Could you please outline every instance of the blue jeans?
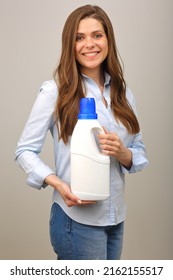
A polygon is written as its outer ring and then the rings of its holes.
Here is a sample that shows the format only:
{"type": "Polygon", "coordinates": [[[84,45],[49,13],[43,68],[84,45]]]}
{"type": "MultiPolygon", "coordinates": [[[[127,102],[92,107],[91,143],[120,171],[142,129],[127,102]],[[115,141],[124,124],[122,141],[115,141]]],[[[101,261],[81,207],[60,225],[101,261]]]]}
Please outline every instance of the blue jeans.
{"type": "Polygon", "coordinates": [[[51,208],[50,225],[50,233],[51,243],[55,252],[57,255],[57,259],[62,260],[116,260],[120,259],[122,250],[123,236],[124,226],[124,222],[117,225],[109,226],[91,226],[83,224],[76,222],[67,216],[60,206],[56,203],[54,203],[51,208]]]}

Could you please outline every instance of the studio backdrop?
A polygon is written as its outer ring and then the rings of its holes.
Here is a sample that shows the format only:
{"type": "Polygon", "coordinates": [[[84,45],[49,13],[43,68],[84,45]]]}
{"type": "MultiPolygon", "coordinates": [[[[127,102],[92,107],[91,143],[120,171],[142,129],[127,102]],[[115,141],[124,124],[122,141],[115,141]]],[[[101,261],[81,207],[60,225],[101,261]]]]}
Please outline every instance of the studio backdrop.
{"type": "MultiPolygon", "coordinates": [[[[114,28],[116,41],[120,55],[124,63],[124,71],[127,84],[135,96],[138,110],[138,114],[143,134],[143,139],[147,147],[147,153],[150,164],[148,168],[140,173],[126,176],[126,186],[125,197],[127,204],[127,215],[124,240],[123,259],[173,259],[173,220],[172,216],[173,210],[172,158],[173,154],[172,119],[172,99],[173,31],[173,0],[106,0],[85,1],[31,0],[0,0],[0,51],[0,60],[1,82],[0,86],[1,102],[0,118],[1,126],[1,158],[0,217],[0,259],[55,259],[56,257],[51,247],[49,237],[49,214],[52,201],[52,191],[51,187],[38,191],[26,185],[26,174],[15,165],[14,154],[17,143],[36,97],[40,86],[46,80],[52,79],[54,70],[58,62],[61,48],[61,34],[64,23],[68,15],[77,7],[89,3],[101,6],[108,13],[114,28]]],[[[54,169],[54,163],[51,136],[48,135],[41,157],[54,169]]]]}

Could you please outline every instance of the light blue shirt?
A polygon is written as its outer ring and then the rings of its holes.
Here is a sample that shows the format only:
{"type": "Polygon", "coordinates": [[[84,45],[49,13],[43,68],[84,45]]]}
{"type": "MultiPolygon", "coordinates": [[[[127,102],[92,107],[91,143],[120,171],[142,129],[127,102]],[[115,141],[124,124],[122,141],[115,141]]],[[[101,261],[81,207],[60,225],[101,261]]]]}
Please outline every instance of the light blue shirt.
{"type": "MultiPolygon", "coordinates": [[[[53,81],[47,81],[42,85],[30,115],[17,146],[16,153],[16,161],[21,168],[28,174],[27,180],[27,184],[37,189],[46,187],[44,181],[47,176],[54,173],[64,181],[70,185],[70,139],[66,146],[63,141],[58,139],[58,131],[54,119],[54,109],[58,94],[56,83],[53,81]],[[42,161],[38,154],[41,152],[48,130],[51,132],[54,142],[55,172],[42,161]]],[[[115,158],[111,157],[110,162],[110,198],[104,201],[100,201],[93,205],[79,206],[68,207],[64,202],[59,193],[54,190],[53,195],[53,202],[57,202],[72,219],[78,222],[90,225],[104,226],[117,224],[125,220],[126,210],[126,204],[124,200],[125,177],[125,173],[134,173],[139,171],[148,165],[148,161],[146,157],[145,147],[142,138],[141,132],[134,135],[130,135],[122,123],[116,121],[111,110],[110,103],[110,76],[105,72],[105,82],[103,94],[107,102],[107,109],[103,103],[100,91],[96,83],[88,77],[83,76],[83,80],[86,90],[86,97],[95,97],[98,120],[102,126],[106,127],[107,130],[117,133],[124,145],[130,149],[132,153],[132,166],[129,171],[121,165],[115,158]]],[[[126,94],[128,101],[136,114],[135,100],[131,91],[127,89],[126,94]]]]}

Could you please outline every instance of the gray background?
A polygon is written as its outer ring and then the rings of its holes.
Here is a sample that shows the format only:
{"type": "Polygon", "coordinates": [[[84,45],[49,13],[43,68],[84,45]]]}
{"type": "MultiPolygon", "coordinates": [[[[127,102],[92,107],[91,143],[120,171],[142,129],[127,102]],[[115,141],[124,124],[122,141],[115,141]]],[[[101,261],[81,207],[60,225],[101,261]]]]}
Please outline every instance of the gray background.
{"type": "MultiPolygon", "coordinates": [[[[173,220],[172,215],[173,211],[172,164],[172,62],[173,39],[172,28],[173,0],[114,0],[110,1],[96,0],[89,3],[100,5],[108,14],[113,24],[118,47],[125,65],[125,77],[128,85],[135,94],[140,121],[143,132],[143,138],[146,145],[150,164],[146,170],[135,175],[128,175],[126,181],[126,190],[125,194],[128,207],[123,254],[122,259],[173,259],[173,220]]],[[[72,10],[81,5],[86,4],[90,1],[51,0],[47,1],[37,0],[0,0],[0,34],[1,108],[0,112],[1,132],[1,161],[0,214],[0,259],[55,259],[55,255],[52,250],[49,239],[48,223],[52,192],[51,186],[41,191],[34,190],[25,184],[26,176],[14,163],[14,153],[18,140],[33,104],[38,90],[43,81],[52,78],[52,73],[57,64],[61,46],[61,32],[66,18],[72,10]]],[[[49,135],[42,153],[42,158],[53,167],[52,141],[49,135]]]]}

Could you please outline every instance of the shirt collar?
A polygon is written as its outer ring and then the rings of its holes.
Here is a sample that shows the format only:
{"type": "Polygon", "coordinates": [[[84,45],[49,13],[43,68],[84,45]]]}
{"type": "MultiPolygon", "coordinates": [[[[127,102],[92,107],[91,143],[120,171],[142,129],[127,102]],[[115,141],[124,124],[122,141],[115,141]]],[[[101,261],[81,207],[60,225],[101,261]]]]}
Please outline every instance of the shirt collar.
{"type": "MultiPolygon", "coordinates": [[[[104,84],[105,86],[109,84],[111,79],[111,76],[106,72],[104,72],[105,82],[104,84]]],[[[87,76],[84,74],[81,75],[84,77],[84,78],[92,80],[89,76],[87,76]]]]}

